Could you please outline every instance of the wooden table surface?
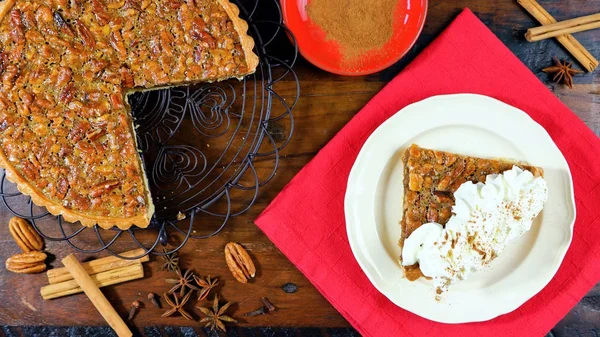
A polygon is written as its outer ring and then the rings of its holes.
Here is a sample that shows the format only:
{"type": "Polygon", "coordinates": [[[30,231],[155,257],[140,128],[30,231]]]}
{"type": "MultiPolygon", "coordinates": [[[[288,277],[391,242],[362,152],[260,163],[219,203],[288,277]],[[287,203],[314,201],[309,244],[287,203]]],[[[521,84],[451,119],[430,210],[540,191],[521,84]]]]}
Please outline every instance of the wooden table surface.
{"type": "MultiPolygon", "coordinates": [[[[554,39],[529,44],[523,37],[526,28],[538,25],[515,1],[469,0],[448,1],[431,1],[424,30],[418,41],[405,58],[385,71],[365,77],[343,77],[325,73],[300,58],[295,69],[301,83],[301,98],[294,112],[296,122],[293,140],[283,151],[278,172],[274,179],[260,191],[257,202],[247,213],[232,219],[220,234],[209,239],[189,241],[180,251],[181,267],[194,269],[202,275],[215,275],[221,278],[220,293],[225,300],[237,302],[232,307],[233,316],[240,318],[241,326],[344,328],[351,326],[266,237],[252,222],[294,175],[391,79],[422,51],[455,17],[463,8],[468,7],[568,106],[598,135],[600,131],[600,70],[575,77],[573,90],[553,83],[540,69],[552,65],[552,56],[570,58],[554,39]],[[235,282],[225,265],[222,248],[228,241],[236,241],[244,244],[258,263],[258,276],[255,283],[244,285],[235,282]],[[259,307],[263,296],[267,297],[279,308],[274,314],[242,319],[241,314],[259,307]],[[296,293],[286,293],[282,288],[288,282],[298,287],[296,293]]],[[[47,282],[44,274],[32,275],[21,275],[10,273],[0,268],[0,325],[96,326],[106,324],[83,294],[44,302],[39,295],[39,288],[47,282]]],[[[147,292],[161,294],[169,288],[163,280],[171,275],[161,269],[161,260],[154,258],[145,267],[146,275],[144,279],[104,288],[104,292],[119,313],[125,316],[133,300],[146,301],[147,292]]],[[[596,286],[553,330],[555,336],[587,335],[594,336],[600,335],[600,287],[596,286]]],[[[540,0],[541,4],[559,20],[599,12],[600,0],[540,0]]],[[[145,303],[133,321],[133,325],[140,328],[147,326],[200,326],[181,317],[160,318],[162,312],[145,303]]],[[[576,38],[596,57],[600,59],[600,30],[577,33],[576,38]]],[[[19,250],[10,237],[6,226],[0,226],[0,259],[4,260],[19,250]]],[[[60,266],[60,260],[74,250],[63,242],[47,242],[47,250],[57,258],[50,264],[55,267],[60,266]]],[[[280,92],[290,94],[286,98],[291,99],[291,82],[278,83],[280,92]]],[[[0,223],[7,224],[11,214],[4,208],[0,208],[0,223]]],[[[131,241],[120,240],[115,243],[115,250],[126,250],[131,241]]],[[[260,172],[268,170],[272,162],[260,160],[257,165],[260,172]]],[[[91,245],[96,241],[90,236],[88,241],[79,242],[83,245],[91,245]]],[[[278,47],[288,51],[290,46],[286,41],[278,47]]],[[[194,302],[189,309],[199,319],[199,311],[193,308],[194,302]]],[[[4,328],[0,333],[8,335],[12,328],[4,328]]],[[[140,240],[148,239],[150,235],[140,234],[140,240]]],[[[91,255],[79,255],[83,260],[91,255]]]]}

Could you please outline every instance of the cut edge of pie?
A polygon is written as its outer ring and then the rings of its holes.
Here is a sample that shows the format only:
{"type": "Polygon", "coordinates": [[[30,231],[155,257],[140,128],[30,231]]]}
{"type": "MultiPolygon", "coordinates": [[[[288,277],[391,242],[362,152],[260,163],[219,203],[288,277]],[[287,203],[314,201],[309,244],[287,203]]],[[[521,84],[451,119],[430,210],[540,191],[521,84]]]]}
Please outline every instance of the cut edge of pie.
{"type": "MultiPolygon", "coordinates": [[[[84,226],[91,227],[97,224],[104,229],[109,229],[115,226],[123,230],[127,229],[135,225],[141,228],[147,228],[154,213],[154,209],[148,181],[140,154],[137,158],[146,190],[146,195],[148,202],[146,213],[128,217],[101,216],[88,214],[68,208],[50,199],[31,185],[29,181],[10,163],[4,151],[0,149],[0,167],[5,169],[7,179],[16,184],[17,188],[22,194],[30,196],[33,203],[38,206],[45,207],[51,215],[61,216],[67,221],[72,223],[79,222],[84,226]]],[[[239,37],[239,42],[243,50],[247,68],[246,72],[241,73],[227,77],[216,78],[214,81],[220,81],[231,78],[236,78],[240,79],[255,72],[259,62],[259,58],[253,51],[255,43],[252,37],[248,35],[248,23],[239,17],[239,8],[228,0],[215,0],[226,12],[234,27],[239,37]]],[[[128,90],[124,98],[128,106],[127,97],[131,92],[155,90],[196,83],[207,83],[212,81],[195,81],[174,83],[163,86],[157,86],[150,88],[135,88],[128,90]]],[[[4,20],[18,0],[6,0],[0,3],[0,23],[4,20]]],[[[131,115],[130,108],[128,117],[134,141],[137,149],[137,139],[135,135],[135,128],[131,115]]]]}
{"type": "MultiPolygon", "coordinates": [[[[470,181],[474,183],[484,182],[488,174],[499,174],[510,169],[514,166],[529,171],[536,177],[543,177],[544,172],[542,168],[507,159],[488,159],[423,148],[413,143],[403,154],[404,175],[403,180],[404,190],[402,219],[400,223],[401,227],[401,234],[398,244],[402,252],[404,241],[415,229],[428,222],[437,222],[444,226],[452,214],[451,208],[454,204],[454,193],[463,182],[470,181]]],[[[399,258],[399,262],[406,278],[412,282],[424,276],[421,271],[418,264],[406,266],[402,265],[402,253],[399,258]]]]}

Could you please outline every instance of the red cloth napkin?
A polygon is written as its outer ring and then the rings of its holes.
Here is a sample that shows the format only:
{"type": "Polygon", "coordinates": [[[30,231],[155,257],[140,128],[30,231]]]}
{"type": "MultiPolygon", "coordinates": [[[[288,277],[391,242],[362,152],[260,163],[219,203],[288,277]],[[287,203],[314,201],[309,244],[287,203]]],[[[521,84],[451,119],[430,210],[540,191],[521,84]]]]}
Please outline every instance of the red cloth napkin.
{"type": "Polygon", "coordinates": [[[600,142],[595,134],[545,87],[495,36],[470,10],[465,9],[445,31],[413,62],[366,105],[283,190],[255,222],[259,227],[352,325],[364,336],[543,336],[600,280],[600,215],[597,211],[600,199],[600,142]],[[577,216],[572,244],[556,276],[541,292],[515,311],[487,322],[451,325],[432,322],[397,307],[373,287],[355,260],[347,241],[343,204],[348,175],[362,145],[373,131],[384,121],[403,107],[431,96],[451,93],[476,93],[491,96],[525,111],[548,131],[566,158],[572,171],[576,198],[577,216]]]}

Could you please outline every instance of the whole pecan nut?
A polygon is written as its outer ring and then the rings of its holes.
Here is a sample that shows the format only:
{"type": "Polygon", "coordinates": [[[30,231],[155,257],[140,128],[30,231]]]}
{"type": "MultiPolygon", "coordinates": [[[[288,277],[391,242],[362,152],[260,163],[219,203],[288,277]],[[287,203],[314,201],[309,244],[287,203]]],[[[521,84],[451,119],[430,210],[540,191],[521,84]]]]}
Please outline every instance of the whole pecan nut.
{"type": "Polygon", "coordinates": [[[23,252],[38,251],[42,250],[44,245],[44,241],[27,220],[19,217],[12,217],[9,222],[9,229],[10,233],[17,244],[21,248],[23,252]]]}
{"type": "Polygon", "coordinates": [[[239,244],[234,242],[229,242],[225,247],[225,256],[228,267],[231,272],[236,280],[241,283],[247,283],[249,279],[253,278],[255,276],[256,270],[255,266],[247,251],[239,244]]]}
{"type": "Polygon", "coordinates": [[[29,274],[42,272],[46,270],[45,260],[47,256],[45,253],[37,251],[33,251],[24,253],[17,254],[7,259],[5,263],[6,269],[12,272],[19,273],[29,274]]]}

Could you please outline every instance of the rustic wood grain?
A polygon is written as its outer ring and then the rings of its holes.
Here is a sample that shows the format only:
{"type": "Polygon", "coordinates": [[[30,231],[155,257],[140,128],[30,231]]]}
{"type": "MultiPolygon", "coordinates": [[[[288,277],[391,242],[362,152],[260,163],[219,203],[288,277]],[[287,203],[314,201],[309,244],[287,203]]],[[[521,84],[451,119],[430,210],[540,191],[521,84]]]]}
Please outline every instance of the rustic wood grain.
{"type": "MultiPolygon", "coordinates": [[[[358,337],[360,336],[356,330],[348,328],[282,327],[239,327],[235,328],[227,328],[227,337],[340,337],[358,337]]],[[[72,327],[48,327],[36,326],[18,327],[0,326],[0,337],[27,336],[46,336],[79,337],[83,336],[92,337],[117,337],[109,327],[82,326],[72,327]]],[[[135,336],[140,337],[184,336],[187,337],[213,337],[224,336],[224,333],[218,334],[205,328],[195,327],[148,326],[135,330],[135,336]]]]}
{"type": "MultiPolygon", "coordinates": [[[[233,219],[218,236],[204,240],[192,240],[180,251],[182,267],[193,269],[202,275],[218,276],[221,281],[219,290],[224,300],[237,302],[230,310],[243,326],[287,326],[348,327],[348,323],[319,293],[310,283],[260,231],[252,222],[293,176],[359,111],[362,106],[431,42],[455,17],[465,7],[469,7],[524,63],[539,78],[596,133],[600,136],[600,71],[575,77],[573,90],[553,83],[541,69],[552,64],[552,56],[571,59],[555,41],[547,40],[534,43],[526,42],[523,36],[526,29],[538,24],[514,1],[455,0],[451,1],[431,1],[427,21],[422,35],[405,58],[385,71],[365,77],[343,77],[325,73],[300,59],[296,68],[301,84],[302,96],[294,112],[296,122],[294,139],[282,153],[279,170],[273,180],[261,190],[255,206],[243,215],[233,219]],[[245,285],[236,282],[227,269],[222,252],[225,244],[231,240],[243,243],[257,263],[258,275],[255,282],[245,285]],[[260,307],[262,295],[268,297],[279,310],[269,315],[245,318],[241,314],[260,307]],[[281,289],[286,282],[297,285],[298,291],[290,295],[281,289]]],[[[46,325],[75,326],[104,325],[102,319],[82,294],[44,302],[39,295],[39,288],[47,282],[45,275],[18,275],[7,272],[2,266],[0,270],[0,325],[46,325]]],[[[162,311],[151,306],[146,299],[148,291],[160,294],[169,288],[163,279],[172,275],[160,269],[161,260],[154,258],[144,266],[147,277],[141,280],[104,288],[103,292],[121,315],[125,317],[132,301],[140,300],[146,302],[132,321],[142,331],[144,326],[199,326],[180,317],[160,318],[162,311]]],[[[597,286],[553,331],[555,336],[594,335],[600,330],[600,291],[597,286]]],[[[559,21],[596,12],[600,5],[600,0],[540,0],[541,4],[559,21]]],[[[6,225],[11,215],[4,207],[0,207],[0,261],[18,252],[16,244],[11,240],[6,225]]],[[[575,34],[576,38],[596,57],[600,57],[600,35],[597,30],[575,34]]],[[[47,250],[57,257],[50,265],[60,267],[59,260],[74,251],[66,242],[47,242],[47,250]]],[[[97,247],[97,242],[92,231],[73,242],[83,248],[97,247]]],[[[290,82],[282,80],[275,89],[287,99],[293,99],[294,92],[290,82]]],[[[131,242],[125,235],[114,244],[115,252],[131,249],[131,242]]],[[[272,161],[257,160],[258,173],[267,173],[272,167],[272,161]]],[[[138,232],[138,239],[148,243],[156,233],[138,232]]],[[[195,309],[196,301],[192,300],[188,308],[195,318],[199,318],[199,310],[195,309]]],[[[284,54],[291,46],[284,40],[276,47],[284,54]]],[[[95,255],[79,255],[80,259],[105,256],[105,253],[95,255]]]]}

